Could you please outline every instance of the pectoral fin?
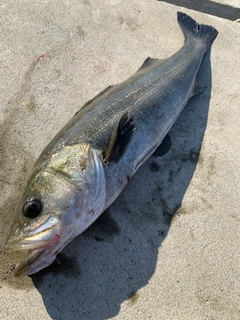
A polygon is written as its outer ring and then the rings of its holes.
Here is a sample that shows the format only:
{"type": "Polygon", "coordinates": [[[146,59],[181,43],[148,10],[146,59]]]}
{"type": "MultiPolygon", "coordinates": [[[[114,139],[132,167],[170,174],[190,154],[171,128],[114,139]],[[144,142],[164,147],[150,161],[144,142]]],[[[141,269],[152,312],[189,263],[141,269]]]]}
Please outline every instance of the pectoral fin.
{"type": "Polygon", "coordinates": [[[135,128],[133,116],[131,116],[127,113],[125,113],[121,118],[117,126],[114,130],[109,143],[108,148],[105,153],[104,156],[104,162],[107,163],[111,162],[111,161],[115,162],[119,161],[124,154],[131,139],[133,135],[135,128]]]}

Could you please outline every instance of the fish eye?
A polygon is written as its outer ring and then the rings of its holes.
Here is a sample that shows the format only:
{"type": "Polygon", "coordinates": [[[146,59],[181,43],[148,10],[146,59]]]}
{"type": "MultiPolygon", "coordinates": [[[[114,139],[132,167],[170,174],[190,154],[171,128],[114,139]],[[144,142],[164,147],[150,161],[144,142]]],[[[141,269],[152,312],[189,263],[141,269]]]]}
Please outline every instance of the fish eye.
{"type": "Polygon", "coordinates": [[[42,210],[42,204],[40,200],[35,198],[30,198],[32,199],[27,199],[22,208],[22,211],[23,215],[29,218],[34,218],[38,217],[42,210]]]}

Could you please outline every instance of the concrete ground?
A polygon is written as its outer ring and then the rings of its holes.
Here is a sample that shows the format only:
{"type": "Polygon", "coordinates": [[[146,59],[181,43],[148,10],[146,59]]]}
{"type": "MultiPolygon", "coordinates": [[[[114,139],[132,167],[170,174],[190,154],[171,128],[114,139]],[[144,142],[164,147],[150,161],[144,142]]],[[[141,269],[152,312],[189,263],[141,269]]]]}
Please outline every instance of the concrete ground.
{"type": "Polygon", "coordinates": [[[98,0],[46,1],[3,1],[0,5],[0,74],[1,164],[0,179],[1,183],[0,258],[0,319],[88,319],[92,320],[113,319],[157,319],[215,319],[240,319],[240,200],[239,193],[240,171],[240,125],[239,81],[240,77],[240,24],[229,20],[153,0],[115,0],[106,2],[98,0]],[[164,156],[153,155],[134,177],[121,195],[105,214],[91,227],[66,247],[55,265],[31,277],[15,278],[12,273],[13,265],[19,261],[21,255],[3,253],[3,247],[16,207],[34,163],[42,150],[50,140],[84,103],[110,84],[119,83],[136,71],[146,57],[166,58],[177,51],[183,44],[183,37],[176,20],[177,10],[182,10],[200,22],[215,26],[220,31],[210,53],[206,55],[199,76],[201,83],[207,87],[204,93],[191,100],[170,132],[171,148],[164,156]]]}

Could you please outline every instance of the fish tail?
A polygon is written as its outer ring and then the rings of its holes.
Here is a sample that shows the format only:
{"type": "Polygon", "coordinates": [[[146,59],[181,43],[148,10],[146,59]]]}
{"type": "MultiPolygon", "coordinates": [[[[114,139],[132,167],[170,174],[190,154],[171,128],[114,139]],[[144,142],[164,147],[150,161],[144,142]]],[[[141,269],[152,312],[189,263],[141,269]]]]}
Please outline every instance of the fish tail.
{"type": "Polygon", "coordinates": [[[180,26],[184,34],[186,41],[192,40],[194,38],[202,42],[205,46],[206,51],[207,51],[214,41],[218,34],[218,32],[214,27],[207,25],[197,23],[196,21],[186,14],[185,14],[181,12],[177,12],[177,19],[180,26]]]}

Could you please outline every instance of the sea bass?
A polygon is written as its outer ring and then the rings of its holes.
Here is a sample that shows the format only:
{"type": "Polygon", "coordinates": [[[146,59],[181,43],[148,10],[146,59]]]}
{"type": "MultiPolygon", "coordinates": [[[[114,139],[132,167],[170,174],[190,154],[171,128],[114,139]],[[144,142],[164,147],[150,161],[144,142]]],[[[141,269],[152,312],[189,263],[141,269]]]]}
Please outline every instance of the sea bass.
{"type": "Polygon", "coordinates": [[[34,166],[26,188],[17,210],[5,248],[6,251],[27,250],[27,255],[16,267],[14,271],[15,276],[20,276],[33,274],[52,263],[55,259],[57,254],[74,238],[88,228],[111,204],[119,195],[135,172],[152,154],[160,144],[178,117],[189,99],[194,95],[204,90],[196,78],[204,53],[210,48],[218,33],[216,29],[210,26],[199,24],[186,14],[177,12],[178,22],[185,37],[185,44],[179,51],[168,59],[162,60],[147,58],[139,70],[128,79],[119,85],[109,87],[85,104],[61,130],[45,148],[34,166]]]}

